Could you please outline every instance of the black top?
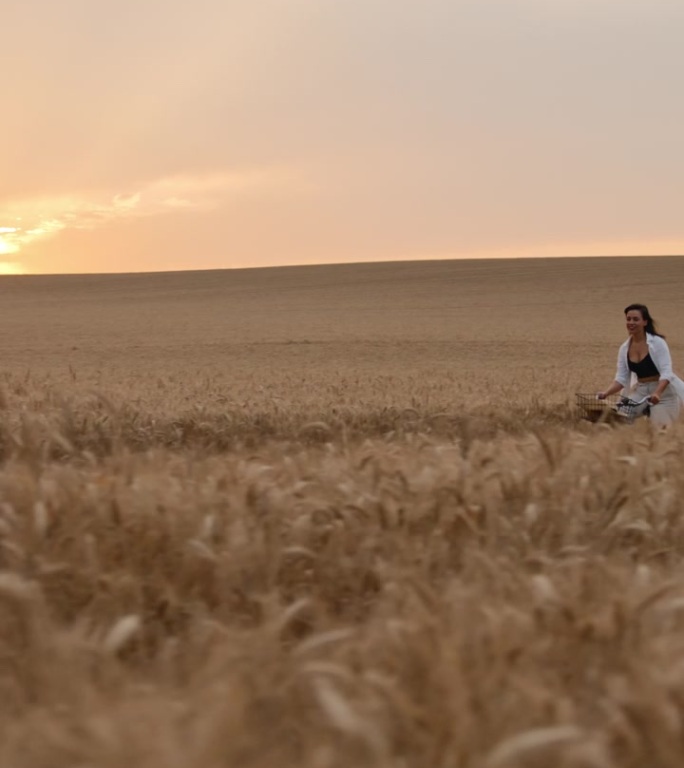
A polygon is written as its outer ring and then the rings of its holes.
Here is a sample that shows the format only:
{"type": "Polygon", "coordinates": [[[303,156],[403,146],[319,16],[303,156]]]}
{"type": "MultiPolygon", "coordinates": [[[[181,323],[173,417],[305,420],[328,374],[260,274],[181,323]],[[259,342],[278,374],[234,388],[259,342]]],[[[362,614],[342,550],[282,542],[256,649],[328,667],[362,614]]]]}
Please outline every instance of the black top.
{"type": "Polygon", "coordinates": [[[660,374],[649,354],[639,362],[633,362],[628,358],[628,364],[629,370],[636,374],[638,378],[648,378],[656,376],[660,374]]]}

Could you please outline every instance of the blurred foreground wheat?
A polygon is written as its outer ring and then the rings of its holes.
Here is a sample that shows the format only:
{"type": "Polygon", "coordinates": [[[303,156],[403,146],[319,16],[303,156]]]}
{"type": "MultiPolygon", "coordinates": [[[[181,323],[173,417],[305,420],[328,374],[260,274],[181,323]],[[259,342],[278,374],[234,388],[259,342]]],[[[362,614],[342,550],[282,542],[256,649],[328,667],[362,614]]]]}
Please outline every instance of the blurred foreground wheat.
{"type": "Polygon", "coordinates": [[[645,424],[619,429],[578,425],[567,407],[538,400],[447,408],[427,385],[413,387],[410,397],[388,384],[362,380],[355,398],[319,386],[315,399],[292,387],[287,401],[264,392],[218,400],[207,385],[203,404],[146,406],[142,390],[126,398],[85,390],[71,398],[44,381],[7,378],[0,407],[0,765],[14,768],[271,766],[416,768],[464,766],[679,767],[684,749],[684,431],[655,436],[645,424]]]}

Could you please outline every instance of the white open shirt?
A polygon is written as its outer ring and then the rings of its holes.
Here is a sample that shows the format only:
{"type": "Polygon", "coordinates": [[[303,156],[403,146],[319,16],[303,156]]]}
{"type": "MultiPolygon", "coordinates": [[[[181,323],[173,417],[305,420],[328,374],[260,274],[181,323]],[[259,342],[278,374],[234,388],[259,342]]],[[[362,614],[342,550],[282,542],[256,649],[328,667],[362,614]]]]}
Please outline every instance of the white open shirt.
{"type": "MultiPolygon", "coordinates": [[[[684,382],[673,372],[670,352],[666,341],[662,337],[647,333],[646,337],[649,354],[660,375],[660,380],[667,380],[682,402],[684,402],[684,382]]],[[[636,384],[637,376],[630,371],[628,364],[628,354],[630,339],[627,339],[621,346],[618,353],[617,366],[615,380],[625,388],[633,388],[636,384]]]]}

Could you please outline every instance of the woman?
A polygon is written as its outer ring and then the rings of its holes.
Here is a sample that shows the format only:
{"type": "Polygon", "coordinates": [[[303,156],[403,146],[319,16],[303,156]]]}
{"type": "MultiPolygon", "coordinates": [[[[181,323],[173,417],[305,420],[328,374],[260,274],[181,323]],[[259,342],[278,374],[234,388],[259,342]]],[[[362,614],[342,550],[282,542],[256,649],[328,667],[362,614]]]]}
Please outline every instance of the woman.
{"type": "Polygon", "coordinates": [[[669,426],[676,420],[684,397],[684,382],[673,373],[670,352],[664,337],[657,332],[655,323],[646,306],[641,304],[631,304],[624,310],[629,338],[621,345],[618,356],[615,380],[608,389],[597,394],[598,399],[602,400],[631,385],[630,398],[637,400],[647,397],[651,404],[650,415],[652,423],[656,426],[669,426]],[[637,388],[633,387],[635,378],[637,388]]]}

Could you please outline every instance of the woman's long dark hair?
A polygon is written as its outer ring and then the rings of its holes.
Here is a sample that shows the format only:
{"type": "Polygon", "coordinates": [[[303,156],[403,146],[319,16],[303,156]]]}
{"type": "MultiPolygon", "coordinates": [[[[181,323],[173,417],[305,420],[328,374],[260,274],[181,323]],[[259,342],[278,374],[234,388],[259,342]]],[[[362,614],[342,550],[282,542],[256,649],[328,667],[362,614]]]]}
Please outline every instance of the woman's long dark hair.
{"type": "Polygon", "coordinates": [[[625,315],[631,311],[639,311],[646,322],[645,332],[665,338],[663,335],[656,330],[656,324],[649,311],[646,305],[634,303],[636,304],[631,304],[625,308],[624,313],[625,315]]]}

